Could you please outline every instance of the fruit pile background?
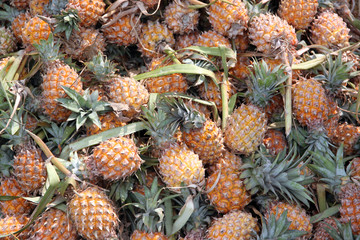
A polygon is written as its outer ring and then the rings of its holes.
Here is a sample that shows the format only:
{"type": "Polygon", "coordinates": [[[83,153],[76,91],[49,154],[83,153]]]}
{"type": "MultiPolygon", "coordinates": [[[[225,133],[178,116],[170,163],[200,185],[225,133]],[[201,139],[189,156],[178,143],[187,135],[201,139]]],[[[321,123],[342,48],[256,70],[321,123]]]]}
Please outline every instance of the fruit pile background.
{"type": "Polygon", "coordinates": [[[360,239],[360,103],[359,84],[360,8],[358,1],[314,0],[219,0],[210,2],[194,0],[1,0],[0,8],[0,239],[180,239],[189,240],[212,239],[360,239]]]}

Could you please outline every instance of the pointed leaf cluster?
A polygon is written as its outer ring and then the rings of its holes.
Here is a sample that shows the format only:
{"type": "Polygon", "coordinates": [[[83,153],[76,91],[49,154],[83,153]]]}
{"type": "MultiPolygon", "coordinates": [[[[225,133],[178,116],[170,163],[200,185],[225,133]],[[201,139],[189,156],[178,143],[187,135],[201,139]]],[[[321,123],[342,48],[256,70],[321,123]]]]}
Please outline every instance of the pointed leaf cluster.
{"type": "Polygon", "coordinates": [[[69,40],[70,37],[74,30],[75,31],[79,31],[78,23],[80,22],[80,18],[76,9],[67,9],[69,10],[64,10],[60,15],[56,15],[55,18],[57,19],[57,23],[55,28],[54,33],[65,32],[66,39],[69,40]]]}
{"type": "Polygon", "coordinates": [[[62,106],[72,111],[72,113],[68,119],[68,121],[75,121],[77,130],[84,125],[89,126],[93,124],[101,128],[101,123],[98,116],[98,113],[103,113],[112,110],[109,103],[101,101],[98,101],[98,92],[96,91],[90,94],[89,89],[85,90],[84,94],[82,95],[74,90],[66,86],[62,86],[62,87],[66,93],[70,98],[61,98],[56,100],[61,103],[62,106]]]}
{"type": "Polygon", "coordinates": [[[304,182],[309,180],[311,178],[300,174],[300,169],[298,165],[302,158],[296,160],[296,149],[292,148],[286,156],[285,150],[275,157],[265,155],[264,153],[260,151],[259,155],[255,161],[250,160],[242,166],[243,172],[240,177],[243,179],[247,190],[253,195],[259,193],[266,194],[271,193],[277,197],[281,196],[289,202],[303,203],[309,207],[309,201],[312,202],[309,191],[303,186],[304,182]]]}
{"type": "Polygon", "coordinates": [[[33,44],[34,46],[38,51],[40,56],[44,62],[47,62],[54,61],[59,58],[59,56],[60,44],[55,42],[53,34],[50,34],[48,39],[46,40],[42,39],[40,40],[40,44],[33,44]]]}
{"type": "Polygon", "coordinates": [[[285,68],[282,64],[275,67],[272,71],[264,60],[260,62],[255,60],[252,66],[253,71],[254,72],[250,71],[250,78],[248,84],[249,89],[246,93],[246,96],[250,102],[260,107],[264,107],[268,104],[270,100],[277,92],[281,87],[282,83],[286,81],[288,77],[284,72],[285,68]]]}
{"type": "Polygon", "coordinates": [[[336,218],[335,220],[337,228],[338,229],[335,229],[331,226],[329,224],[329,227],[325,227],[325,229],[330,235],[334,240],[345,240],[343,239],[350,240],[360,240],[360,235],[353,235],[351,225],[351,221],[348,222],[344,224],[341,224],[336,218]]]}
{"type": "Polygon", "coordinates": [[[100,52],[95,56],[94,56],[90,62],[86,62],[85,64],[89,70],[93,73],[95,78],[100,81],[104,81],[111,78],[114,74],[116,69],[114,64],[110,61],[108,60],[106,56],[100,52]]]}

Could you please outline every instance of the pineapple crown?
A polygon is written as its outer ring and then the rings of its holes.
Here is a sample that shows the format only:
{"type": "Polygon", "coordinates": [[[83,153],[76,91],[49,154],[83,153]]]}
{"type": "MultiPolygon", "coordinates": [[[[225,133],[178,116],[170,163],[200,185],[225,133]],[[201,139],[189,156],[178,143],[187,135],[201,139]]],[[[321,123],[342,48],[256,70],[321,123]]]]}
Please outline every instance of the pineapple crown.
{"type": "Polygon", "coordinates": [[[144,196],[140,193],[136,192],[132,192],[134,203],[130,204],[140,209],[140,211],[137,215],[136,224],[136,229],[141,231],[150,232],[162,232],[164,222],[163,222],[165,206],[164,208],[164,200],[159,198],[162,191],[163,190],[158,188],[158,181],[156,176],[153,181],[150,189],[144,186],[144,196]]]}
{"type": "Polygon", "coordinates": [[[156,109],[149,109],[142,106],[143,116],[143,122],[147,132],[146,134],[150,135],[156,142],[158,146],[163,147],[176,141],[174,135],[177,130],[179,125],[174,123],[170,121],[167,114],[163,110],[159,109],[155,110],[156,109]]]}
{"type": "Polygon", "coordinates": [[[64,10],[60,15],[56,15],[55,17],[57,21],[56,27],[55,28],[54,33],[65,32],[65,36],[68,41],[73,31],[79,31],[78,23],[80,22],[80,18],[76,9],[70,9],[68,10],[64,10]]]}
{"type": "MultiPolygon", "coordinates": [[[[52,122],[48,122],[50,126],[43,128],[46,130],[47,140],[46,144],[51,151],[55,154],[59,154],[62,148],[61,146],[63,145],[73,132],[74,131],[74,127],[72,126],[68,126],[68,122],[63,122],[59,127],[56,123],[52,122]]],[[[47,119],[43,119],[44,122],[48,121],[47,119]]]]}
{"type": "Polygon", "coordinates": [[[314,78],[325,82],[324,85],[325,89],[332,95],[334,95],[339,92],[342,87],[343,82],[358,75],[359,75],[359,71],[353,71],[354,62],[348,62],[344,63],[342,60],[342,53],[339,53],[335,60],[333,60],[332,56],[328,56],[327,61],[323,64],[321,66],[323,74],[318,75],[314,78]]]}
{"type": "Polygon", "coordinates": [[[72,111],[72,113],[69,117],[67,121],[71,121],[75,120],[76,130],[78,130],[81,126],[85,125],[86,126],[90,126],[94,124],[100,128],[101,128],[101,123],[98,116],[98,113],[103,113],[112,110],[109,103],[101,101],[98,101],[98,90],[95,91],[90,94],[89,89],[86,89],[82,95],[74,90],[65,86],[61,86],[65,92],[70,98],[60,98],[56,100],[61,103],[62,106],[72,111]]]}
{"type": "Polygon", "coordinates": [[[250,16],[250,22],[252,18],[261,14],[262,13],[267,13],[269,9],[269,5],[270,1],[263,3],[263,1],[260,1],[258,2],[254,0],[249,0],[245,1],[248,12],[249,18],[250,16]]]}
{"type": "Polygon", "coordinates": [[[249,88],[250,89],[246,92],[246,96],[249,101],[255,105],[263,108],[268,104],[270,100],[276,93],[281,87],[281,84],[287,80],[288,76],[284,72],[285,68],[282,64],[277,66],[272,70],[268,67],[267,63],[262,59],[259,63],[256,59],[252,66],[254,72],[250,71],[250,78],[247,83],[249,88]]]}
{"type": "Polygon", "coordinates": [[[60,44],[55,42],[53,34],[50,34],[48,39],[47,40],[41,39],[39,44],[33,44],[36,49],[38,50],[39,54],[43,61],[47,63],[57,60],[60,56],[59,57],[60,48],[60,44]]]}
{"type": "Polygon", "coordinates": [[[360,239],[360,235],[357,235],[355,236],[352,231],[351,224],[351,220],[343,224],[341,223],[336,219],[334,219],[336,224],[336,229],[333,228],[333,227],[326,223],[329,227],[325,227],[325,231],[327,231],[332,238],[338,240],[336,239],[343,240],[341,239],[352,240],[358,240],[360,239]]]}
{"type": "Polygon", "coordinates": [[[335,158],[328,155],[323,155],[317,152],[312,152],[312,157],[313,163],[308,165],[311,170],[321,178],[320,180],[329,185],[331,191],[332,191],[337,197],[341,191],[341,187],[346,183],[350,182],[350,175],[349,177],[350,169],[350,165],[345,169],[345,162],[350,159],[343,159],[343,149],[344,147],[342,143],[337,151],[335,158]]]}
{"type": "Polygon", "coordinates": [[[50,0],[48,4],[46,5],[45,6],[44,11],[48,13],[53,16],[53,15],[57,15],[61,14],[62,10],[64,10],[65,9],[68,2],[68,0],[50,0]]]}
{"type": "Polygon", "coordinates": [[[256,160],[249,159],[241,168],[244,170],[240,177],[243,179],[247,189],[253,195],[261,191],[265,194],[272,192],[277,198],[279,194],[289,202],[293,202],[294,201],[298,203],[302,202],[307,206],[309,206],[309,201],[313,202],[310,196],[311,193],[302,185],[311,179],[311,176],[308,177],[300,174],[300,168],[297,167],[302,160],[302,157],[296,160],[297,154],[296,147],[291,148],[291,149],[287,155],[285,150],[280,153],[275,157],[270,156],[265,153],[266,150],[261,146],[260,150],[255,157],[256,160]]]}
{"type": "Polygon", "coordinates": [[[108,58],[100,52],[95,56],[94,56],[90,62],[86,62],[85,64],[89,70],[93,73],[95,78],[100,81],[105,81],[103,80],[110,79],[114,74],[116,69],[114,64],[110,61],[106,59],[108,58]]]}
{"type": "Polygon", "coordinates": [[[201,128],[206,120],[204,116],[193,108],[192,108],[184,103],[183,99],[179,98],[177,99],[174,97],[166,97],[166,96],[161,98],[161,99],[158,103],[157,107],[166,113],[170,122],[180,125],[181,131],[189,132],[192,128],[201,128]]]}
{"type": "Polygon", "coordinates": [[[310,151],[319,153],[322,155],[331,157],[335,157],[334,153],[331,151],[330,147],[334,147],[334,145],[330,143],[329,139],[325,130],[322,126],[317,128],[311,129],[307,132],[307,135],[305,140],[306,148],[306,152],[310,152],[310,151]]]}
{"type": "Polygon", "coordinates": [[[286,210],[277,218],[275,214],[271,214],[268,219],[266,219],[262,216],[261,215],[262,221],[262,229],[261,234],[257,236],[257,240],[275,239],[280,240],[296,239],[308,233],[305,231],[293,230],[289,230],[291,223],[287,218],[287,214],[288,210],[286,210]]]}

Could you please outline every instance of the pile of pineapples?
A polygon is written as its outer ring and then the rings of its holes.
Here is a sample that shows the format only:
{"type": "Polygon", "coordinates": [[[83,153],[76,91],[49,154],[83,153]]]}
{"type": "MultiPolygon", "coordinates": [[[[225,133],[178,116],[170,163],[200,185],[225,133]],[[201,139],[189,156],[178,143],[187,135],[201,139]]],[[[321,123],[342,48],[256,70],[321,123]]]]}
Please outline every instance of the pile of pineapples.
{"type": "Polygon", "coordinates": [[[360,31],[356,1],[314,0],[217,0],[208,2],[195,0],[2,0],[0,7],[0,239],[183,239],[189,240],[212,239],[342,239],[347,240],[360,239],[360,77],[360,31]]]}

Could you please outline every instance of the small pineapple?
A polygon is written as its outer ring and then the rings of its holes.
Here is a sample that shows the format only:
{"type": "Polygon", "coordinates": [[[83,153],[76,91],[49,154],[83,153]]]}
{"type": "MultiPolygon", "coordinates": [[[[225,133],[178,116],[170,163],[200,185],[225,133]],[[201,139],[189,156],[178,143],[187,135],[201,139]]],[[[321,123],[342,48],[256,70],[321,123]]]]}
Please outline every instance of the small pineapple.
{"type": "Polygon", "coordinates": [[[187,34],[195,30],[199,21],[199,17],[200,13],[196,9],[192,9],[187,6],[190,4],[186,1],[181,3],[176,1],[174,1],[165,7],[164,18],[165,22],[170,30],[175,34],[181,34],[179,35],[187,34]]]}
{"type": "Polygon", "coordinates": [[[68,208],[69,216],[75,227],[77,231],[77,233],[86,239],[104,239],[117,238],[115,231],[119,224],[119,220],[116,214],[114,207],[112,203],[109,199],[104,192],[95,187],[90,187],[78,193],[75,193],[71,200],[68,203],[68,208]]]}
{"type": "Polygon", "coordinates": [[[55,239],[64,240],[73,240],[77,239],[77,234],[75,228],[65,212],[61,210],[55,208],[51,208],[42,214],[40,217],[35,220],[34,224],[30,227],[29,238],[31,240],[38,240],[36,239],[49,240],[55,239]]]}
{"type": "Polygon", "coordinates": [[[102,15],[105,13],[105,4],[103,0],[69,0],[66,9],[73,9],[77,10],[80,18],[81,19],[80,24],[81,26],[86,27],[94,26],[102,15]]]}
{"type": "Polygon", "coordinates": [[[265,146],[268,150],[270,154],[275,156],[277,155],[282,151],[284,151],[287,147],[287,142],[284,133],[278,130],[273,129],[269,129],[265,134],[265,136],[263,142],[265,146]]]}
{"type": "MultiPolygon", "coordinates": [[[[29,219],[27,216],[23,215],[19,215],[17,216],[6,216],[2,218],[0,218],[0,236],[10,234],[20,230],[20,229],[24,227],[27,223],[29,219]]],[[[26,229],[25,231],[19,234],[11,235],[7,237],[3,238],[0,239],[4,240],[11,240],[16,239],[23,240],[28,239],[26,235],[26,229]]]]}
{"type": "Polygon", "coordinates": [[[207,238],[213,240],[220,240],[231,239],[238,240],[242,239],[244,240],[248,240],[252,239],[254,233],[259,232],[259,227],[256,218],[252,217],[250,213],[238,210],[239,211],[233,211],[224,215],[223,217],[214,220],[209,228],[207,232],[207,238]]]}
{"type": "Polygon", "coordinates": [[[243,35],[245,30],[246,30],[249,19],[246,6],[243,0],[231,0],[229,1],[217,1],[210,5],[208,9],[209,20],[214,30],[219,33],[227,37],[232,38],[236,37],[238,35],[243,35]]]}
{"type": "Polygon", "coordinates": [[[318,15],[316,19],[312,22],[310,31],[311,33],[311,40],[316,44],[322,45],[331,48],[341,48],[349,45],[349,40],[350,36],[349,34],[350,30],[346,27],[346,23],[344,21],[340,16],[333,12],[325,11],[318,15]]]}
{"type": "Polygon", "coordinates": [[[240,174],[239,170],[223,168],[216,171],[207,177],[206,186],[207,195],[211,203],[215,208],[218,212],[225,213],[235,210],[242,210],[246,205],[250,203],[251,199],[251,195],[247,191],[244,183],[242,179],[240,179],[240,174]]]}
{"type": "Polygon", "coordinates": [[[139,35],[139,41],[138,46],[143,55],[150,58],[159,57],[162,55],[164,55],[163,50],[166,45],[173,47],[175,43],[175,40],[172,32],[168,28],[165,24],[162,24],[157,21],[154,22],[150,20],[143,24],[141,28],[141,32],[139,35]]]}
{"type": "Polygon", "coordinates": [[[344,151],[345,155],[351,155],[355,153],[358,149],[358,144],[360,137],[360,127],[355,125],[346,123],[341,123],[343,124],[338,124],[334,130],[333,128],[334,131],[330,137],[330,141],[337,146],[344,145],[344,151]]]}
{"type": "Polygon", "coordinates": [[[117,137],[105,141],[100,144],[94,148],[93,153],[90,159],[90,164],[94,167],[93,171],[102,177],[106,180],[115,181],[129,176],[139,169],[143,161],[140,157],[137,152],[137,148],[133,140],[128,138],[122,137],[117,137]]]}
{"type": "Polygon", "coordinates": [[[310,25],[310,24],[313,20],[317,12],[318,5],[319,5],[317,0],[281,0],[279,8],[278,13],[279,16],[297,29],[307,29],[310,25]]]}
{"type": "Polygon", "coordinates": [[[33,145],[32,144],[28,144],[24,146],[19,146],[15,156],[13,166],[14,170],[14,174],[18,182],[22,189],[28,192],[32,192],[40,189],[45,183],[47,176],[46,168],[45,163],[41,156],[41,150],[33,145]]]}
{"type": "Polygon", "coordinates": [[[41,39],[42,40],[47,40],[49,37],[51,33],[51,27],[48,23],[36,16],[32,18],[28,21],[27,22],[23,28],[22,35],[22,39],[25,45],[26,44],[39,44],[41,39]]]}
{"type": "Polygon", "coordinates": [[[359,207],[360,195],[360,188],[358,185],[349,183],[342,187],[340,194],[340,199],[341,203],[340,212],[341,217],[340,220],[342,223],[346,223],[350,221],[351,221],[351,228],[354,235],[360,235],[360,211],[359,207]]]}

